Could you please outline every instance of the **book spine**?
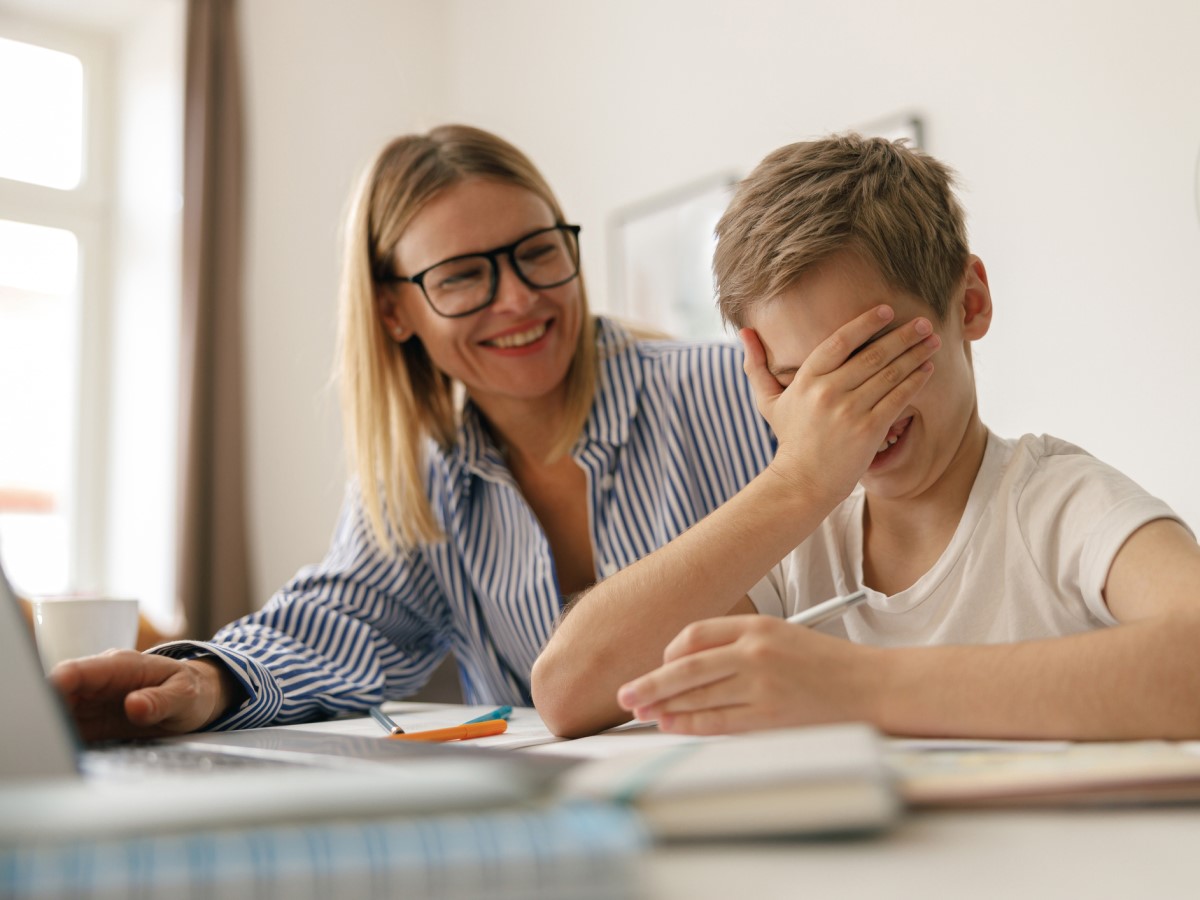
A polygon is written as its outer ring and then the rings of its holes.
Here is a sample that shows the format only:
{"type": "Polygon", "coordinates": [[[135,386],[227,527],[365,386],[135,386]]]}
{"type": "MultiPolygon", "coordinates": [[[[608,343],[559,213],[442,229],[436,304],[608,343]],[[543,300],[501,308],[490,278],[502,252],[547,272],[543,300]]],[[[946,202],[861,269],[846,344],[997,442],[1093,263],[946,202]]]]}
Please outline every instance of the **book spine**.
{"type": "Polygon", "coordinates": [[[639,859],[649,840],[637,816],[616,806],[573,802],[546,809],[524,809],[418,818],[366,820],[242,828],[127,838],[28,843],[0,847],[0,898],[182,898],[195,897],[300,900],[307,898],[369,898],[424,897],[502,900],[546,897],[556,900],[604,900],[636,896],[639,859]]]}

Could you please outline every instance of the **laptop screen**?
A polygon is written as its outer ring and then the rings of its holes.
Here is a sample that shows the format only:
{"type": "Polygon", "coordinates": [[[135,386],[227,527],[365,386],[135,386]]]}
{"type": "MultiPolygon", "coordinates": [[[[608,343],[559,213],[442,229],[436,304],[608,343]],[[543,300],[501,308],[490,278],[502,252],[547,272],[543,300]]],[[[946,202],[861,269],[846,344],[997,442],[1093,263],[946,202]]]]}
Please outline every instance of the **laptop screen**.
{"type": "Polygon", "coordinates": [[[59,697],[44,676],[33,639],[19,608],[19,603],[0,564],[0,684],[0,721],[7,723],[5,740],[0,743],[0,780],[41,777],[78,775],[76,736],[59,697]]]}

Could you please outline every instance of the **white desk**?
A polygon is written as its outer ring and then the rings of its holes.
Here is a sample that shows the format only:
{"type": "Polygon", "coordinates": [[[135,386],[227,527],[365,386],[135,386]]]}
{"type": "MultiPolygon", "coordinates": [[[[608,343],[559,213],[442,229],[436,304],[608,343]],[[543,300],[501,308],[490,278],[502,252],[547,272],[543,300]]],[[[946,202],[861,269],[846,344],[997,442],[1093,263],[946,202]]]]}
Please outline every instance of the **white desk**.
{"type": "Polygon", "coordinates": [[[1104,900],[1119,898],[1200,898],[1200,808],[1057,812],[978,811],[915,813],[887,834],[875,838],[847,841],[656,848],[649,861],[647,896],[656,900],[766,900],[797,897],[848,900],[958,900],[1069,898],[1104,900]]]}
{"type": "MultiPolygon", "coordinates": [[[[1104,809],[1064,811],[941,811],[912,813],[886,834],[858,839],[661,846],[651,852],[646,869],[646,900],[769,900],[775,898],[898,900],[1080,898],[1094,900],[1113,898],[1200,898],[1200,807],[1164,807],[1126,810],[1104,809]]],[[[459,721],[484,708],[439,707],[427,704],[388,704],[398,721],[428,727],[459,721]]],[[[513,752],[549,752],[583,756],[604,755],[617,741],[634,748],[642,738],[632,731],[624,736],[604,735],[579,741],[526,747],[513,752]]],[[[512,737],[535,734],[536,712],[519,709],[513,719],[512,737]]],[[[379,728],[373,722],[356,720],[295,727],[371,732],[379,728]]],[[[478,745],[501,744],[504,737],[479,739],[478,745]]]]}

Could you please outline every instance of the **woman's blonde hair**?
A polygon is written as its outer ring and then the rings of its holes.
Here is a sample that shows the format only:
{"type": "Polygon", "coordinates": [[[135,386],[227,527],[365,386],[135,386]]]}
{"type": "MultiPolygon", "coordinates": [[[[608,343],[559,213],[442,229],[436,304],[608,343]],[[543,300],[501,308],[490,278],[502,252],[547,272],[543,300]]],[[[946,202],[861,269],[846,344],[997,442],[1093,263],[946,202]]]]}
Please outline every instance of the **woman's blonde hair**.
{"type": "MultiPolygon", "coordinates": [[[[425,134],[399,137],[384,147],[365,171],[353,193],[345,224],[343,265],[339,291],[339,320],[336,376],[339,381],[348,464],[357,478],[366,515],[378,546],[391,550],[444,537],[425,492],[426,442],[430,437],[445,451],[453,447],[460,422],[462,392],[450,377],[435,367],[418,336],[401,343],[391,340],[381,321],[376,294],[384,287],[376,280],[390,272],[396,244],[419,211],[439,192],[470,177],[481,177],[520,186],[538,196],[550,207],[557,223],[566,222],[549,185],[526,156],[510,144],[485,131],[467,126],[446,124],[425,134]]],[[[596,378],[595,334],[581,275],[579,283],[582,324],[573,360],[567,374],[567,413],[550,458],[569,452],[582,429],[592,404],[596,378]]]]}

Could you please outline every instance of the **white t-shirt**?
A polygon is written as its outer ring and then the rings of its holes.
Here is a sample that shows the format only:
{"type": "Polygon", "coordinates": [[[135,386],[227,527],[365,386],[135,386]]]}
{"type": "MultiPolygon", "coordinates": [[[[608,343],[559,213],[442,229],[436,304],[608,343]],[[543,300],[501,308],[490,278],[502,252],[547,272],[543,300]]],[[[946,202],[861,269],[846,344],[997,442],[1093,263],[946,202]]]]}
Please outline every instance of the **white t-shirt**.
{"type": "MultiPolygon", "coordinates": [[[[822,632],[849,637],[853,642],[882,646],[997,643],[1063,636],[1116,624],[1101,595],[1112,561],[1128,537],[1142,525],[1160,518],[1180,519],[1166,504],[1146,493],[1132,480],[1073,445],[1050,436],[1027,435],[1014,442],[989,433],[984,457],[957,530],[936,564],[911,587],[890,597],[866,587],[868,602],[819,627],[822,632]]],[[[753,587],[749,595],[760,613],[786,617],[830,598],[862,588],[864,492],[860,485],[812,534],[753,587]]]]}

